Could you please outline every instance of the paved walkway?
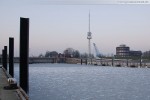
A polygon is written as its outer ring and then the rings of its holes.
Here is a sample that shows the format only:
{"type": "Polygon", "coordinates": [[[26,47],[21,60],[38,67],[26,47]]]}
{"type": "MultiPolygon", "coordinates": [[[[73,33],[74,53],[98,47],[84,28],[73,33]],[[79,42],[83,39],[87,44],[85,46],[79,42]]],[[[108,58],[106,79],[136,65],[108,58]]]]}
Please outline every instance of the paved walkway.
{"type": "Polygon", "coordinates": [[[0,100],[19,100],[19,98],[17,94],[17,90],[16,89],[14,90],[4,90],[3,88],[4,86],[8,86],[7,78],[5,74],[3,69],[1,67],[0,69],[0,100]]]}

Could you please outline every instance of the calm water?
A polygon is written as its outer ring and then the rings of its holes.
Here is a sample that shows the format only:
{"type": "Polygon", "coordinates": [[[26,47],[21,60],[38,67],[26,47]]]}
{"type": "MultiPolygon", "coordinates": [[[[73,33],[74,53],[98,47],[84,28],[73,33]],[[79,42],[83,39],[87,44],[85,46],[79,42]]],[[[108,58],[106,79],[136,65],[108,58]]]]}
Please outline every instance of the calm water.
{"type": "MultiPolygon", "coordinates": [[[[64,64],[31,64],[29,68],[29,85],[30,87],[29,92],[30,100],[150,100],[150,69],[145,68],[128,68],[108,67],[92,66],[64,64]]],[[[15,64],[15,76],[18,80],[18,73],[19,67],[18,69],[19,64],[15,64]]]]}

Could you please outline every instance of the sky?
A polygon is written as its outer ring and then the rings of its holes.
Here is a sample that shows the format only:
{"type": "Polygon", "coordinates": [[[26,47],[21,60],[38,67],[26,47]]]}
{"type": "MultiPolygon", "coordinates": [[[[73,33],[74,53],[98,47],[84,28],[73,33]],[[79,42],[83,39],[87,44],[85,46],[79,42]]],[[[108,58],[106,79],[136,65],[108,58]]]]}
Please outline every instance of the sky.
{"type": "Polygon", "coordinates": [[[91,30],[92,34],[91,45],[92,52],[94,55],[95,51],[93,45],[94,42],[101,53],[105,55],[115,54],[117,45],[118,46],[121,44],[125,44],[130,47],[131,50],[141,50],[142,52],[150,50],[150,41],[149,37],[150,31],[150,8],[149,4],[118,4],[114,3],[109,4],[103,3],[94,3],[92,4],[90,0],[88,4],[83,0],[82,3],[78,0],[79,1],[72,0],[73,2],[57,0],[59,2],[55,2],[51,0],[39,1],[41,0],[29,0],[25,1],[15,0],[11,1],[7,0],[0,0],[0,50],[9,45],[9,37],[14,37],[14,50],[15,56],[19,56],[20,21],[20,17],[29,18],[30,22],[29,29],[29,56],[37,56],[42,53],[43,55],[47,51],[56,51],[62,54],[64,50],[69,47],[79,51],[82,53],[88,53],[88,42],[87,37],[89,18],[88,19],[89,13],[89,9],[91,16],[91,30]]]}

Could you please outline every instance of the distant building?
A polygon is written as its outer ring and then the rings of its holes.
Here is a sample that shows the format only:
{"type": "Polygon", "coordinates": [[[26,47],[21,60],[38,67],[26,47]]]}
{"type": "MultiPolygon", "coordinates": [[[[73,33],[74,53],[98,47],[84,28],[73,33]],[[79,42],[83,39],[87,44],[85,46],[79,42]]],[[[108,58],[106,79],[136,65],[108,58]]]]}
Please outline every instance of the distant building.
{"type": "Polygon", "coordinates": [[[143,57],[150,58],[150,50],[148,51],[143,52],[143,57]]]}
{"type": "Polygon", "coordinates": [[[127,46],[123,44],[123,45],[118,46],[120,47],[116,47],[116,56],[119,57],[128,57],[130,53],[130,48],[127,46]]]}
{"type": "Polygon", "coordinates": [[[118,47],[116,47],[116,57],[137,57],[142,55],[142,52],[140,51],[132,51],[134,50],[130,51],[130,47],[129,47],[124,44],[122,45],[121,45],[118,47]]]}
{"type": "Polygon", "coordinates": [[[142,54],[142,52],[140,51],[130,51],[130,56],[133,57],[141,56],[142,54]]]}

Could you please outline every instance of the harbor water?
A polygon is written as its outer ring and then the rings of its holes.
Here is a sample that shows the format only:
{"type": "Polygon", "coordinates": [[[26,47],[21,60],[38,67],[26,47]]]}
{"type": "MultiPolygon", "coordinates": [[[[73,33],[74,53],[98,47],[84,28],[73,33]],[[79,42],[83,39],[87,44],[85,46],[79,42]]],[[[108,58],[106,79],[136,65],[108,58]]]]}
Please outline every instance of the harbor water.
{"type": "MultiPolygon", "coordinates": [[[[73,64],[30,64],[29,67],[29,94],[30,100],[150,100],[150,69],[148,68],[136,68],[118,67],[114,67],[104,66],[106,67],[98,66],[83,65],[73,64]]],[[[19,64],[15,64],[15,79],[16,77],[19,81],[19,64]]]]}

